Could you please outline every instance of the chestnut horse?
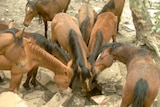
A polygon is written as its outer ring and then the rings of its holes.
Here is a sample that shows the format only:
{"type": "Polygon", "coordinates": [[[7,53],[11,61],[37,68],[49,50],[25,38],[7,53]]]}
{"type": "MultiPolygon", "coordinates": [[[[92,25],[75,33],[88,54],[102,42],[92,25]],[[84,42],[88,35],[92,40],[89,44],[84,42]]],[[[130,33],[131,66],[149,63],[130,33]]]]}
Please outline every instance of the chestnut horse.
{"type": "Polygon", "coordinates": [[[68,6],[70,2],[70,0],[35,0],[31,1],[33,0],[28,0],[27,4],[26,5],[25,11],[26,11],[25,15],[24,22],[23,21],[24,26],[29,26],[29,24],[34,17],[38,15],[41,17],[42,17],[44,23],[45,29],[45,36],[47,39],[47,33],[48,25],[47,21],[51,21],[54,18],[55,14],[62,12],[66,12],[68,8],[68,6]]]}
{"type": "Polygon", "coordinates": [[[87,3],[88,4],[84,4],[79,8],[78,13],[78,15],[79,27],[82,34],[84,40],[87,46],[88,46],[89,38],[90,40],[91,31],[94,25],[96,16],[96,12],[95,12],[94,8],[87,3]]]}
{"type": "MultiPolygon", "coordinates": [[[[92,80],[92,75],[90,71],[90,64],[87,60],[87,58],[89,54],[89,52],[85,43],[82,37],[82,35],[77,25],[74,21],[71,16],[65,13],[57,13],[51,23],[51,29],[52,35],[51,39],[53,43],[54,43],[58,42],[63,48],[63,49],[67,51],[71,59],[73,59],[74,64],[78,70],[79,74],[80,72],[80,80],[82,83],[82,85],[83,91],[88,92],[90,89],[90,83],[92,80]]],[[[74,70],[77,71],[77,69],[74,70]]],[[[75,73],[76,75],[76,72],[75,73]]]]}
{"type": "Polygon", "coordinates": [[[4,30],[0,32],[0,55],[4,55],[7,59],[14,62],[14,60],[16,60],[21,54],[21,49],[23,48],[23,44],[22,35],[23,31],[21,31],[17,32],[17,33],[9,29],[5,30],[4,30]]]}
{"type": "Polygon", "coordinates": [[[89,42],[88,47],[90,54],[89,58],[87,59],[90,61],[91,65],[93,65],[97,56],[99,55],[97,54],[100,47],[101,46],[104,44],[108,43],[112,37],[114,43],[116,40],[117,24],[117,17],[111,12],[105,12],[101,14],[100,14],[97,19],[95,24],[92,30],[91,35],[89,42]]]}
{"type": "Polygon", "coordinates": [[[19,89],[19,85],[20,85],[23,74],[28,72],[35,67],[40,66],[49,69],[55,73],[55,77],[54,80],[57,85],[60,89],[67,89],[70,84],[70,82],[73,76],[73,72],[71,68],[72,61],[69,61],[68,66],[65,65],[59,60],[47,52],[42,48],[35,43],[35,40],[31,39],[23,38],[24,48],[22,49],[22,53],[17,60],[13,63],[5,58],[2,54],[0,57],[0,69],[5,70],[11,70],[11,78],[9,90],[12,91],[14,91],[17,87],[17,91],[19,89]]]}
{"type": "Polygon", "coordinates": [[[143,49],[141,49],[131,46],[120,43],[109,43],[111,44],[107,44],[102,47],[100,52],[101,52],[95,63],[94,68],[95,72],[97,73],[103,70],[107,67],[111,66],[113,62],[113,60],[118,60],[125,64],[127,68],[127,73],[126,82],[123,89],[122,98],[121,107],[128,107],[131,103],[132,105],[132,107],[151,107],[152,104],[155,98],[158,93],[160,82],[160,70],[151,57],[147,51],[143,49]]]}
{"type": "MultiPolygon", "coordinates": [[[[53,55],[65,64],[67,64],[69,60],[69,57],[63,49],[59,47],[59,45],[55,43],[56,44],[53,44],[40,34],[36,33],[23,32],[23,37],[30,39],[33,39],[36,43],[38,45],[42,48],[46,50],[49,53],[53,55]]],[[[36,76],[38,68],[39,67],[36,67],[34,68],[30,71],[27,73],[27,78],[23,85],[26,89],[30,89],[29,83],[31,78],[32,78],[31,83],[35,88],[36,84],[36,76]]],[[[5,21],[3,21],[1,28],[5,28],[4,29],[8,27],[9,29],[9,27],[13,29],[10,29],[15,32],[18,32],[19,30],[19,29],[14,27],[14,25],[13,21],[11,22],[9,22],[9,24],[5,21]]]]}
{"type": "MultiPolygon", "coordinates": [[[[49,53],[53,55],[57,58],[63,63],[66,65],[68,64],[66,63],[68,63],[70,59],[67,53],[56,43],[53,44],[44,37],[41,35],[37,33],[34,33],[24,32],[24,37],[26,38],[30,38],[30,39],[32,38],[36,43],[38,45],[49,53]]],[[[31,83],[35,88],[36,84],[36,77],[38,69],[38,67],[33,68],[31,71],[30,70],[27,74],[27,78],[23,85],[26,89],[30,89],[29,83],[31,78],[32,78],[31,83]]]]}
{"type": "Polygon", "coordinates": [[[0,20],[0,31],[12,28],[13,24],[12,26],[13,23],[11,23],[15,20],[12,20],[9,22],[2,20],[0,20]]]}
{"type": "Polygon", "coordinates": [[[109,12],[107,11],[112,12],[118,17],[117,29],[117,33],[118,32],[120,20],[121,20],[121,16],[123,9],[125,1],[126,0],[108,0],[110,1],[107,0],[107,2],[99,13],[98,15],[99,15],[104,12],[109,12]]]}

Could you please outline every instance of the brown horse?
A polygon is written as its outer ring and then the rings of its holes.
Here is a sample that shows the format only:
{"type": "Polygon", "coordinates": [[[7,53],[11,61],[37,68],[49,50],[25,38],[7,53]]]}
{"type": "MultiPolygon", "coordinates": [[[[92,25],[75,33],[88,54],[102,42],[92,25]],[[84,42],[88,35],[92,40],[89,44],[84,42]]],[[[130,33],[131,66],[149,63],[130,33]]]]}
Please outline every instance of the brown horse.
{"type": "MultiPolygon", "coordinates": [[[[67,51],[71,59],[73,59],[74,64],[78,70],[79,74],[80,72],[80,79],[82,83],[83,90],[86,92],[88,92],[90,89],[90,83],[92,80],[92,75],[90,71],[90,64],[87,60],[87,58],[89,54],[89,52],[85,43],[82,37],[82,35],[77,25],[74,21],[71,16],[65,13],[57,13],[51,23],[52,39],[51,39],[53,43],[54,43],[58,42],[63,48],[63,49],[67,51]]],[[[77,71],[76,69],[75,71],[77,71]]]]}
{"type": "MultiPolygon", "coordinates": [[[[53,55],[61,61],[63,62],[61,63],[67,64],[69,60],[69,57],[63,49],[59,47],[59,45],[55,43],[56,44],[53,44],[40,34],[36,33],[23,32],[23,37],[30,39],[33,39],[36,43],[38,45],[42,48],[46,50],[49,53],[53,55]]],[[[26,89],[30,89],[29,83],[31,78],[32,78],[31,83],[35,88],[36,84],[36,76],[38,69],[38,67],[33,68],[31,71],[30,70],[27,74],[27,78],[23,85],[26,89]]],[[[14,23],[12,22],[10,22],[8,26],[8,29],[9,27],[13,29],[10,29],[15,32],[21,31],[19,29],[14,27],[14,23]]],[[[1,24],[4,25],[1,27],[4,27],[2,28],[7,27],[7,25],[5,24],[1,24]]],[[[5,23],[7,23],[6,21],[5,23]]]]}
{"type": "MultiPolygon", "coordinates": [[[[66,63],[68,63],[70,59],[66,52],[56,43],[53,44],[44,37],[41,35],[37,33],[34,33],[24,32],[24,37],[30,39],[32,38],[36,43],[38,45],[49,53],[53,55],[63,63],[66,65],[68,64],[66,63]]],[[[26,89],[30,89],[29,82],[30,84],[30,80],[32,77],[31,83],[35,88],[36,84],[36,77],[38,69],[38,67],[33,68],[31,71],[30,70],[27,74],[27,78],[23,85],[26,89]]]]}
{"type": "Polygon", "coordinates": [[[98,72],[103,70],[107,67],[111,66],[113,62],[113,60],[118,60],[122,62],[126,65],[127,69],[127,73],[126,82],[124,86],[123,91],[122,98],[121,107],[128,107],[131,103],[132,105],[132,107],[151,107],[152,104],[158,92],[160,83],[160,70],[153,61],[153,60],[146,50],[137,48],[132,46],[127,45],[120,43],[110,43],[112,44],[107,44],[103,46],[100,52],[101,52],[95,63],[94,68],[95,72],[99,73],[98,72]]]}
{"type": "Polygon", "coordinates": [[[13,30],[7,29],[9,30],[4,30],[0,32],[0,55],[4,55],[7,59],[14,62],[14,60],[15,60],[21,55],[21,51],[23,47],[22,35],[23,31],[16,32],[18,33],[11,31],[13,30]]]}
{"type": "Polygon", "coordinates": [[[23,38],[24,48],[22,51],[22,53],[17,60],[13,63],[8,60],[3,56],[1,54],[0,59],[0,69],[7,70],[11,70],[11,78],[9,90],[12,91],[13,91],[17,88],[18,91],[19,87],[19,86],[21,82],[22,76],[24,73],[28,72],[35,67],[39,66],[44,67],[49,69],[55,73],[55,77],[54,80],[57,85],[60,89],[67,89],[70,84],[70,82],[73,76],[73,72],[70,66],[72,63],[72,61],[69,61],[68,66],[64,65],[63,63],[53,56],[51,55],[43,49],[37,45],[33,39],[31,39],[23,38]]]}
{"type": "Polygon", "coordinates": [[[92,6],[91,6],[87,3],[88,4],[84,4],[79,8],[78,13],[78,15],[79,27],[82,34],[84,40],[87,46],[88,46],[89,39],[91,34],[91,31],[94,25],[96,16],[96,13],[92,6]]]}
{"type": "Polygon", "coordinates": [[[107,2],[102,9],[98,15],[99,15],[104,12],[109,12],[107,11],[112,12],[118,17],[117,29],[117,33],[118,32],[120,20],[121,20],[121,16],[123,9],[125,1],[126,0],[108,0],[110,1],[107,0],[107,2]]]}
{"type": "Polygon", "coordinates": [[[25,12],[26,10],[25,18],[23,23],[25,26],[29,26],[29,24],[34,17],[38,15],[41,17],[42,17],[45,27],[45,36],[47,39],[47,33],[48,25],[47,21],[51,21],[54,18],[55,14],[59,13],[60,12],[66,12],[68,8],[68,6],[70,2],[70,0],[32,0],[34,1],[28,0],[27,4],[26,5],[25,12]]]}
{"type": "Polygon", "coordinates": [[[13,24],[12,26],[13,23],[13,20],[12,20],[9,22],[2,20],[0,20],[0,31],[12,28],[13,24]]]}
{"type": "Polygon", "coordinates": [[[88,48],[90,53],[90,55],[88,59],[90,61],[91,65],[93,65],[95,60],[98,55],[99,54],[97,54],[100,47],[101,46],[104,44],[108,43],[112,37],[114,43],[116,40],[117,24],[117,18],[113,13],[109,12],[105,12],[101,14],[100,14],[97,19],[95,24],[92,30],[91,35],[89,42],[88,48]]]}

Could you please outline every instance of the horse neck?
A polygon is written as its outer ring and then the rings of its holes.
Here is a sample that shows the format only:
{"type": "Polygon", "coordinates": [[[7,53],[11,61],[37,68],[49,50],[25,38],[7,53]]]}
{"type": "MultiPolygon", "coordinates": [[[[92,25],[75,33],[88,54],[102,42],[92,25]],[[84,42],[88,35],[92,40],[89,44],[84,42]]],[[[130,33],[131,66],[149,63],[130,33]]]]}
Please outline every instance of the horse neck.
{"type": "Polygon", "coordinates": [[[123,49],[113,50],[115,51],[111,52],[113,56],[113,57],[115,60],[119,60],[121,62],[125,64],[129,63],[132,58],[133,58],[134,54],[136,51],[136,49],[135,48],[127,47],[123,47],[123,49]]]}
{"type": "Polygon", "coordinates": [[[27,53],[31,53],[34,58],[37,59],[37,66],[45,67],[45,68],[49,69],[55,73],[55,74],[59,73],[63,73],[63,71],[66,71],[68,69],[67,66],[66,66],[61,62],[53,56],[51,55],[47,52],[35,44],[31,42],[27,42],[27,44],[26,44],[28,47],[27,51],[30,51],[27,53]]]}

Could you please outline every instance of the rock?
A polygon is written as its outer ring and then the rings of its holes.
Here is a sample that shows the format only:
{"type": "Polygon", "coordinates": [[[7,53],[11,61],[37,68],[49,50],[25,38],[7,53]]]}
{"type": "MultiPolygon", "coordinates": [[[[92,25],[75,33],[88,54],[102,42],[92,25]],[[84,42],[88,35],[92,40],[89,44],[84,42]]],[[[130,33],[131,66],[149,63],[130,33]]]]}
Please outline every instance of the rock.
{"type": "Polygon", "coordinates": [[[98,96],[94,96],[90,98],[99,105],[103,105],[106,104],[107,100],[108,102],[108,97],[104,95],[96,95],[98,96]]]}
{"type": "Polygon", "coordinates": [[[15,93],[11,92],[4,92],[0,94],[0,107],[30,107],[32,106],[28,106],[26,102],[20,97],[15,93]]]}
{"type": "Polygon", "coordinates": [[[42,107],[40,106],[46,103],[43,99],[44,91],[38,91],[34,90],[33,92],[26,95],[25,95],[23,99],[25,100],[29,107],[42,107]]]}
{"type": "Polygon", "coordinates": [[[70,89],[69,89],[65,91],[68,91],[68,94],[65,94],[61,95],[63,94],[59,91],[54,95],[48,103],[42,106],[43,107],[63,107],[63,104],[71,98],[72,94],[70,89]]]}

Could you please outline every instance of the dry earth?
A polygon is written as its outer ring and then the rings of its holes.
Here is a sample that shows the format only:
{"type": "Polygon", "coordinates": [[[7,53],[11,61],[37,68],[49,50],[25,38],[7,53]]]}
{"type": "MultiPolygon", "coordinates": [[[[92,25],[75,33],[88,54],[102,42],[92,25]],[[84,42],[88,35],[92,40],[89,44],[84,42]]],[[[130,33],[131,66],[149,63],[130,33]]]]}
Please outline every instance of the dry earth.
{"type": "MultiPolygon", "coordinates": [[[[103,99],[103,98],[107,99],[107,101],[103,107],[119,107],[119,106],[121,99],[121,94],[122,86],[125,81],[126,69],[124,65],[125,64],[119,63],[121,62],[116,61],[111,68],[106,70],[100,75],[99,74],[98,80],[101,86],[103,95],[106,95],[104,96],[98,97],[103,99]]],[[[4,20],[8,21],[13,19],[19,28],[24,28],[23,24],[24,16],[25,11],[24,10],[27,0],[1,0],[0,3],[0,20],[4,20]]],[[[131,12],[130,12],[128,0],[126,0],[125,6],[123,12],[119,28],[120,30],[118,35],[117,36],[118,41],[132,45],[134,45],[135,35],[135,30],[132,21],[131,12]]],[[[23,95],[23,99],[28,103],[29,107],[41,107],[41,105],[46,103],[53,96],[53,92],[47,91],[49,90],[44,89],[45,87],[41,85],[41,86],[28,92],[21,87],[21,91],[24,96],[23,95]],[[37,101],[37,97],[38,98],[42,97],[42,92],[45,96],[45,100],[43,95],[43,100],[37,101]]],[[[81,95],[79,86],[75,86],[76,88],[72,90],[74,90],[74,94],[70,100],[65,103],[66,107],[76,107],[74,106],[82,107],[91,105],[97,107],[102,107],[102,105],[98,106],[94,101],[90,100],[88,100],[82,96],[81,95]]],[[[83,1],[80,0],[71,0],[71,4],[69,6],[67,13],[71,15],[75,20],[77,23],[77,16],[78,10],[83,1]]],[[[29,27],[26,28],[26,31],[33,32],[37,32],[41,34],[44,34],[44,28],[43,23],[41,24],[38,23],[38,18],[34,18],[31,23],[29,27]]],[[[90,0],[90,3],[94,8],[97,12],[99,12],[103,6],[105,4],[106,0],[90,0]]],[[[2,85],[1,83],[0,85],[0,89],[6,89],[8,86],[8,80],[7,82],[2,85]]],[[[153,58],[157,63],[158,61],[156,56],[152,50],[149,50],[153,58]]],[[[41,76],[44,70],[49,71],[45,69],[40,69],[39,72],[42,71],[39,74],[38,78],[46,78],[41,76]]],[[[159,98],[158,96],[158,102],[154,103],[154,107],[160,107],[159,98]]],[[[49,34],[50,34],[50,30],[49,28],[48,33],[49,34]]],[[[4,75],[8,75],[7,73],[4,75]]],[[[53,85],[53,83],[50,84],[53,85]]],[[[50,24],[49,27],[50,28],[50,24]]]]}

